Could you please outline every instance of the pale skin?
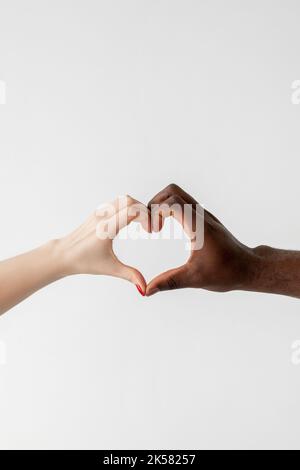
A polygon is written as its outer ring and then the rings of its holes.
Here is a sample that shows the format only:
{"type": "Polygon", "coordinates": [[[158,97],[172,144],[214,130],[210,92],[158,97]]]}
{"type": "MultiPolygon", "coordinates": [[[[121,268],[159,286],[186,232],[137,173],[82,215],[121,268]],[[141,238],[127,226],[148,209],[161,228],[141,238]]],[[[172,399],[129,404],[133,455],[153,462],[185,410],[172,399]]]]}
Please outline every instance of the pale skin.
{"type": "MultiPolygon", "coordinates": [[[[183,288],[199,288],[217,292],[224,292],[238,290],[278,294],[300,298],[300,252],[296,251],[281,250],[265,246],[253,248],[248,247],[235,238],[215,216],[205,210],[204,225],[204,244],[201,250],[192,250],[189,260],[182,266],[160,274],[147,285],[143,275],[133,267],[125,265],[118,259],[113,251],[113,236],[101,238],[102,224],[99,231],[99,222],[116,222],[116,233],[133,221],[140,222],[146,230],[150,231],[151,205],[164,204],[164,209],[159,217],[158,231],[162,227],[164,218],[167,214],[166,207],[182,206],[189,203],[194,210],[197,201],[175,184],[166,187],[151,200],[148,209],[129,196],[125,197],[127,204],[120,206],[119,199],[110,204],[111,211],[96,211],[77,229],[63,238],[50,241],[44,245],[22,255],[0,262],[0,315],[43,287],[67,276],[79,274],[108,275],[124,279],[136,285],[142,295],[150,296],[161,291],[183,288]],[[139,211],[133,210],[136,204],[145,209],[144,217],[140,217],[139,211]]],[[[171,214],[177,218],[187,233],[192,232],[192,227],[185,226],[185,222],[170,209],[171,214]]]]}
{"type": "Polygon", "coordinates": [[[51,241],[29,252],[4,261],[0,262],[0,314],[4,313],[43,287],[67,276],[79,274],[108,275],[124,279],[136,285],[139,291],[144,295],[146,288],[146,282],[142,274],[136,269],[121,262],[116,256],[113,250],[113,239],[107,237],[103,239],[99,239],[99,222],[111,222],[117,221],[117,227],[114,223],[110,226],[116,226],[116,233],[133,221],[138,221],[139,213],[131,209],[138,202],[127,195],[125,207],[119,207],[119,198],[108,206],[114,208],[114,213],[100,210],[96,211],[77,229],[63,238],[51,241]]]}

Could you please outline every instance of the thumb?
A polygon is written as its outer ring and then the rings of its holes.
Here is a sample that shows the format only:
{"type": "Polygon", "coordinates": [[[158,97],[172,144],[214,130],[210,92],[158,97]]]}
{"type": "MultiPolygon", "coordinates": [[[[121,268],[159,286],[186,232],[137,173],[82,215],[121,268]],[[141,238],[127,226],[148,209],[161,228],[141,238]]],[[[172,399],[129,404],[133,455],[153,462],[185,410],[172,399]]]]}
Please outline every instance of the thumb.
{"type": "Polygon", "coordinates": [[[116,277],[124,279],[136,285],[137,288],[141,294],[141,295],[145,296],[147,283],[146,282],[144,276],[136,269],[130,266],[124,264],[120,261],[116,259],[115,268],[113,274],[116,277]]]}
{"type": "Polygon", "coordinates": [[[182,266],[165,272],[156,277],[148,284],[146,292],[146,296],[150,296],[160,291],[172,290],[182,288],[188,287],[187,278],[188,280],[188,274],[186,265],[182,266]]]}

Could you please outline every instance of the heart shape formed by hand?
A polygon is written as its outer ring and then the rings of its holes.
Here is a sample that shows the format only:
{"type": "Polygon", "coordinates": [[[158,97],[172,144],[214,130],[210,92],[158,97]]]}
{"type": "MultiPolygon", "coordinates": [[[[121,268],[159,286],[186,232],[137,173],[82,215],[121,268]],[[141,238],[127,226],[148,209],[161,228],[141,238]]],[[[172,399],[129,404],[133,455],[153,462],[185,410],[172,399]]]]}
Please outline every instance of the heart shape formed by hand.
{"type": "Polygon", "coordinates": [[[139,223],[133,223],[123,229],[114,241],[114,251],[119,259],[127,265],[134,266],[142,273],[147,280],[153,279],[158,275],[172,268],[176,268],[186,263],[190,255],[188,239],[179,223],[175,219],[169,218],[165,222],[162,228],[159,232],[148,233],[139,223]]]}
{"type": "MultiPolygon", "coordinates": [[[[198,233],[205,233],[198,229],[198,219],[204,221],[203,210],[198,212],[196,207],[197,203],[187,201],[180,195],[170,196],[166,190],[157,195],[147,206],[135,200],[129,196],[119,198],[112,203],[98,209],[97,214],[100,218],[96,231],[98,237],[102,242],[102,273],[126,279],[136,284],[140,292],[150,296],[158,290],[166,290],[181,287],[187,287],[187,251],[179,248],[179,242],[190,251],[189,262],[193,256],[193,252],[197,248],[199,241],[198,233]],[[137,240],[148,238],[160,243],[165,243],[164,249],[159,249],[149,257],[141,256],[141,259],[145,259],[148,266],[153,267],[157,261],[161,261],[163,254],[167,254],[166,243],[172,241],[173,246],[178,245],[170,256],[167,264],[174,266],[174,258],[179,267],[170,269],[158,275],[147,285],[146,280],[139,270],[121,262],[112,249],[112,240],[121,232],[119,239],[134,240],[134,253],[137,254],[137,240]],[[139,222],[139,231],[133,231],[128,228],[131,222],[139,222]],[[171,216],[172,223],[163,224],[171,216]],[[180,258],[180,252],[186,256],[180,258]]],[[[141,264],[140,260],[136,259],[133,265],[141,264]]],[[[127,244],[126,253],[128,258],[129,250],[127,244]]]]}

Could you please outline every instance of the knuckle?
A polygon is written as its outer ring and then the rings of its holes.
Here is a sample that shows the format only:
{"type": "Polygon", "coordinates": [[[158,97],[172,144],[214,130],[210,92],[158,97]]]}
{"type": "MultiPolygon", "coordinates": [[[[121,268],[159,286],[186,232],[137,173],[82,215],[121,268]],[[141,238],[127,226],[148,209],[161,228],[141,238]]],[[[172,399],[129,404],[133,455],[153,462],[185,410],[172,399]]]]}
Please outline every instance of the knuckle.
{"type": "Polygon", "coordinates": [[[174,184],[176,183],[172,183],[168,185],[165,189],[165,191],[169,192],[170,193],[174,193],[178,191],[179,189],[178,185],[174,184]]]}
{"type": "Polygon", "coordinates": [[[133,197],[129,195],[126,195],[127,205],[132,205],[135,201],[133,197]]]}
{"type": "Polygon", "coordinates": [[[151,207],[156,205],[158,204],[157,200],[157,196],[156,196],[150,200],[147,205],[148,209],[151,209],[151,207]]]}
{"type": "Polygon", "coordinates": [[[172,195],[169,199],[169,204],[170,206],[174,205],[181,204],[181,200],[179,196],[177,195],[172,195]]]}
{"type": "Polygon", "coordinates": [[[168,284],[169,289],[172,290],[177,289],[179,288],[179,284],[178,281],[177,281],[172,277],[170,278],[169,278],[167,282],[168,284]]]}

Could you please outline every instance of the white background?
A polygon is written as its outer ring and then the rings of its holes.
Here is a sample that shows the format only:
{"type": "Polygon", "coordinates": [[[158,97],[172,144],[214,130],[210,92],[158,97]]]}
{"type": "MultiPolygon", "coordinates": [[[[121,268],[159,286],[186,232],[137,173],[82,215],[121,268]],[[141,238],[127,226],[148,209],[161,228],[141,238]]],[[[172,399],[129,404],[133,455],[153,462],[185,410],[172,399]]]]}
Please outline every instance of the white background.
{"type": "MultiPolygon", "coordinates": [[[[252,247],[262,243],[284,248],[299,249],[300,106],[291,105],[291,82],[300,78],[300,5],[298,0],[80,0],[25,1],[0,0],[0,79],[6,82],[7,103],[0,106],[0,205],[1,211],[0,258],[6,258],[73,230],[100,203],[127,192],[145,203],[168,183],[177,182],[220,218],[235,235],[252,247]]],[[[111,278],[81,277],[66,279],[43,290],[0,318],[0,340],[6,344],[6,365],[0,365],[0,448],[199,448],[300,448],[300,367],[291,364],[292,342],[300,338],[300,302],[296,299],[242,292],[216,294],[192,289],[142,298],[131,284],[111,278]]],[[[181,242],[119,241],[116,248],[121,257],[141,269],[148,280],[161,270],[181,263],[187,257],[181,242]]]]}

